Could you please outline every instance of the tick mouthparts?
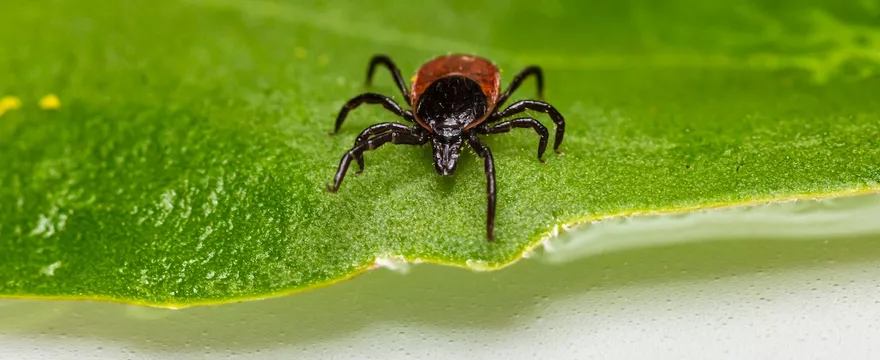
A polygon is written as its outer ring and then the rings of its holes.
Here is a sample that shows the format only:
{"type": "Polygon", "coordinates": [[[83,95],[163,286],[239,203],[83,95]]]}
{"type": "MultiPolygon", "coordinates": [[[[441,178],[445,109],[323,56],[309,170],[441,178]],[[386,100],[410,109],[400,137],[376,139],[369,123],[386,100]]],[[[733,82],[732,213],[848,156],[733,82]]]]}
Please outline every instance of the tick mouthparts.
{"type": "Polygon", "coordinates": [[[438,141],[433,141],[434,162],[435,168],[438,174],[443,175],[452,175],[455,171],[460,154],[461,146],[461,142],[452,142],[450,143],[438,141]]]}

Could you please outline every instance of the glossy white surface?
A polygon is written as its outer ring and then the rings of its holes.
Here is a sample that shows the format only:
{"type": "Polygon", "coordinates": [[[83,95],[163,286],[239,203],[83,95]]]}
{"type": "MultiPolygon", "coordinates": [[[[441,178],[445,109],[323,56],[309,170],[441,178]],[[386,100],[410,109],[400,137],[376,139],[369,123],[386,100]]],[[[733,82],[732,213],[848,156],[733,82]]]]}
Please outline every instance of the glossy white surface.
{"type": "MultiPolygon", "coordinates": [[[[528,358],[583,359],[880,359],[880,237],[874,231],[859,231],[856,237],[843,232],[800,238],[799,242],[761,230],[756,224],[743,223],[759,236],[742,240],[670,242],[658,247],[628,247],[591,253],[590,257],[568,257],[559,265],[529,259],[499,272],[480,273],[431,265],[415,265],[407,275],[382,269],[328,288],[280,298],[229,305],[178,310],[153,309],[105,303],[47,301],[0,301],[0,359],[214,359],[321,358],[381,359],[528,358]]],[[[619,233],[607,241],[654,237],[662,239],[661,231],[619,233]]],[[[693,226],[716,226],[709,220],[693,226]]]]}

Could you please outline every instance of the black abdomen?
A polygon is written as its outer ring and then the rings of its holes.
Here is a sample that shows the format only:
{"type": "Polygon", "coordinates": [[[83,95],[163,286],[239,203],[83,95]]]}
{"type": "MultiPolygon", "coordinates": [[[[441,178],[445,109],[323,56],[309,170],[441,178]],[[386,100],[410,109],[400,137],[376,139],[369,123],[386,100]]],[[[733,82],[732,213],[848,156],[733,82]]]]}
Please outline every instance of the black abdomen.
{"type": "Polygon", "coordinates": [[[466,77],[456,75],[441,78],[433,82],[420,96],[417,104],[416,115],[439,134],[443,135],[448,132],[459,132],[467,125],[482,118],[488,110],[487,99],[478,83],[466,77]]]}

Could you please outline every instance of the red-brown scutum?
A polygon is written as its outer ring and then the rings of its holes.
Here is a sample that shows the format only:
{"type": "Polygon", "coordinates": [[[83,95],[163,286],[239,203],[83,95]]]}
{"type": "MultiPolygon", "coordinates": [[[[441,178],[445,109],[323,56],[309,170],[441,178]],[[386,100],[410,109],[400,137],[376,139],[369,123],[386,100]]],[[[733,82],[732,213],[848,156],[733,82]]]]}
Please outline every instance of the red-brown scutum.
{"type": "MultiPolygon", "coordinates": [[[[470,79],[478,83],[487,99],[487,112],[477,120],[469,124],[466,129],[482,123],[494,109],[500,91],[500,73],[496,65],[484,58],[470,55],[452,54],[435,58],[421,66],[412,80],[410,95],[411,102],[410,106],[416,113],[419,97],[434,81],[447,76],[462,76],[470,79]]],[[[416,120],[422,127],[432,130],[425,122],[416,115],[416,120]]]]}

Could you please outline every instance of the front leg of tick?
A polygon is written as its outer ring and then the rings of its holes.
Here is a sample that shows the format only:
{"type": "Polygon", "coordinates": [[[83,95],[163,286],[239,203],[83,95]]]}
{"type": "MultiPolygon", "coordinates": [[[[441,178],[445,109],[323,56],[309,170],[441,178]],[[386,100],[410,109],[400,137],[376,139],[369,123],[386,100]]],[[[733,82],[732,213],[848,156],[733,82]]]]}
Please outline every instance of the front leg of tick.
{"type": "Polygon", "coordinates": [[[486,231],[487,241],[494,241],[494,231],[496,207],[496,187],[494,161],[492,154],[488,147],[478,139],[476,132],[470,132],[468,135],[468,143],[484,161],[484,169],[487,180],[487,206],[486,231]]]}
{"type": "Polygon", "coordinates": [[[489,123],[501,120],[507,117],[524,112],[528,110],[540,111],[548,114],[556,125],[556,131],[553,150],[558,154],[562,154],[558,149],[563,140],[565,129],[565,121],[562,115],[551,105],[545,102],[532,100],[523,100],[515,103],[503,110],[495,112],[486,122],[489,123]]]}
{"type": "Polygon", "coordinates": [[[532,128],[539,136],[538,157],[539,161],[543,163],[545,162],[542,157],[545,151],[549,137],[548,130],[539,122],[533,118],[519,118],[507,121],[506,121],[489,126],[489,125],[482,124],[475,129],[483,134],[493,134],[509,132],[512,128],[532,128]]]}
{"type": "MultiPolygon", "coordinates": [[[[393,132],[404,133],[413,132],[417,133],[419,129],[414,129],[399,123],[388,122],[374,125],[368,127],[359,134],[354,143],[356,146],[365,142],[371,137],[379,135],[388,132],[393,132]]],[[[354,173],[357,175],[361,173],[364,169],[363,153],[355,154],[355,161],[357,162],[359,169],[354,173]]]]}
{"type": "Polygon", "coordinates": [[[357,159],[362,157],[364,151],[373,150],[389,142],[393,144],[422,145],[427,142],[427,137],[424,133],[412,131],[410,128],[405,132],[396,132],[394,131],[386,132],[357,144],[343,155],[334,179],[333,185],[327,185],[327,190],[333,193],[337,192],[353,159],[357,159]]]}

